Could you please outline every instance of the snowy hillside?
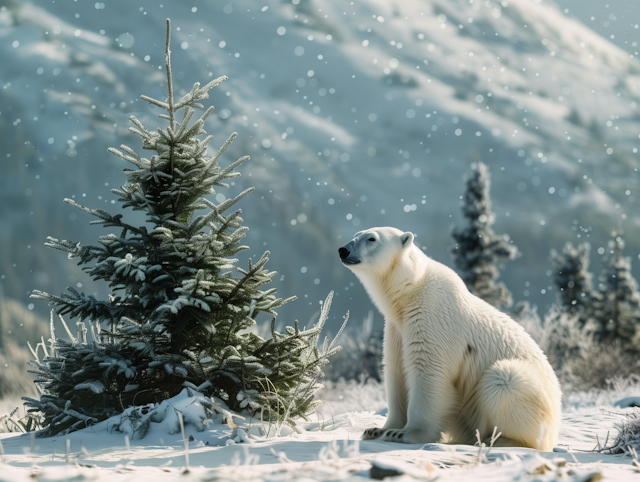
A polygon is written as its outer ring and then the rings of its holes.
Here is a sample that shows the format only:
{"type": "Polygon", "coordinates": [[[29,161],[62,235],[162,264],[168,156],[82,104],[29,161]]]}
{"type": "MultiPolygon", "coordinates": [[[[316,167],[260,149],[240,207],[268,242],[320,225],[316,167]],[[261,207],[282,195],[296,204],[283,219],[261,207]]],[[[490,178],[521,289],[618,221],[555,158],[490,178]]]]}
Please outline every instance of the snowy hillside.
{"type": "Polygon", "coordinates": [[[216,147],[234,130],[240,134],[226,163],[246,153],[253,156],[233,192],[254,184],[258,190],[242,206],[249,231],[250,255],[272,250],[270,268],[278,271],[280,296],[298,295],[300,300],[280,310],[285,319],[308,320],[328,291],[337,289],[333,315],[338,319],[349,308],[358,320],[371,308],[362,289],[337,261],[337,248],[357,230],[374,225],[392,225],[415,232],[426,253],[449,264],[450,226],[459,220],[458,203],[470,162],[482,160],[492,169],[494,208],[498,215],[496,231],[509,233],[524,254],[503,275],[516,300],[527,298],[544,305],[554,298],[546,275],[548,250],[580,237],[601,246],[620,221],[627,232],[628,252],[635,258],[640,248],[640,218],[635,207],[640,186],[637,171],[640,142],[640,62],[543,0],[482,1],[478,0],[285,0],[213,2],[136,2],[111,0],[103,2],[2,1],[0,12],[0,156],[0,270],[7,295],[26,301],[26,290],[62,291],[68,284],[84,283],[88,291],[100,290],[63,258],[41,247],[46,235],[93,242],[102,231],[87,226],[89,219],[60,201],[73,195],[90,207],[114,208],[110,188],[121,185],[124,162],[106,153],[106,147],[138,142],[126,131],[128,116],[134,114],[151,126],[158,118],[139,95],[162,97],[164,79],[162,70],[163,19],[172,17],[175,83],[182,89],[225,73],[231,78],[210,96],[217,113],[205,125],[216,147]]]}

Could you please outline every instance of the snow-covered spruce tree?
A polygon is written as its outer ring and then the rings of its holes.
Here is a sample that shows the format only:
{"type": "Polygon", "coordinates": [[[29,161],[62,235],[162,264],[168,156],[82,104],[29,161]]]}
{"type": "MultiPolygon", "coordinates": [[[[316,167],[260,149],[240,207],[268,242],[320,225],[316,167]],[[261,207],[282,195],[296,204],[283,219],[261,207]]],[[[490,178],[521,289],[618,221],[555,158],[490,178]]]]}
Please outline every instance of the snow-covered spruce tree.
{"type": "Polygon", "coordinates": [[[631,258],[623,257],[624,241],[622,237],[622,232],[612,232],[612,238],[608,244],[608,255],[605,259],[605,267],[600,275],[598,287],[593,294],[593,324],[592,329],[599,340],[611,342],[617,341],[621,344],[622,348],[640,352],[640,294],[637,283],[631,272],[631,258]]]}
{"type": "Polygon", "coordinates": [[[464,281],[472,292],[497,308],[512,306],[512,296],[503,282],[497,282],[501,261],[515,259],[519,253],[516,246],[511,243],[507,234],[497,235],[491,227],[496,218],[491,210],[490,191],[490,176],[487,166],[482,163],[473,163],[471,176],[467,178],[465,195],[461,204],[463,215],[466,221],[466,225],[460,228],[453,228],[452,235],[456,243],[451,250],[454,263],[464,281]]]}
{"type": "MultiPolygon", "coordinates": [[[[263,411],[280,423],[294,424],[294,418],[307,416],[319,402],[313,400],[322,367],[337,349],[326,341],[320,351],[316,346],[326,315],[312,329],[301,331],[296,325],[279,334],[275,329],[275,309],[288,301],[274,297],[275,288],[260,290],[276,274],[265,269],[268,251],[255,263],[249,260],[247,269],[236,268],[236,254],[248,248],[240,243],[247,230],[238,210],[226,212],[252,191],[253,187],[218,204],[206,198],[218,187],[227,188],[225,180],[241,175],[233,170],[249,158],[244,157],[222,169],[217,162],[237,134],[233,133],[213,157],[207,156],[207,147],[213,136],[205,136],[204,123],[214,108],[210,107],[194,123],[189,123],[210,89],[227,79],[223,76],[202,87],[197,82],[186,96],[174,101],[170,57],[170,23],[168,19],[165,50],[168,96],[164,101],[141,97],[165,112],[159,116],[168,123],[167,127],[149,130],[133,115],[131,132],[142,138],[142,148],[155,152],[147,159],[125,145],[109,151],[136,166],[124,171],[128,181],[122,188],[112,190],[124,207],[144,212],[147,223],[137,226],[124,222],[122,214],[112,215],[102,210],[85,208],[69,198],[64,201],[98,218],[91,223],[118,229],[119,233],[99,237],[99,246],[82,246],[78,243],[49,237],[46,245],[69,253],[93,279],[107,281],[112,293],[106,301],[68,287],[69,293],[56,296],[36,290],[32,296],[54,305],[72,341],[56,339],[52,315],[50,348],[40,344],[46,355],[33,361],[41,399],[25,399],[30,411],[44,414],[45,435],[65,433],[105,419],[135,405],[157,403],[179,393],[184,386],[196,387],[201,394],[222,398],[232,410],[263,411]],[[273,316],[271,338],[267,340],[246,330],[262,312],[273,316]],[[63,314],[77,319],[78,336],[73,336],[62,318],[63,314]]],[[[330,306],[331,294],[323,306],[323,314],[330,306]]]]}
{"type": "Polygon", "coordinates": [[[550,257],[553,269],[553,281],[558,289],[557,303],[561,310],[573,317],[577,317],[581,326],[584,326],[591,316],[592,308],[592,299],[591,288],[592,274],[588,271],[589,263],[590,243],[583,243],[575,247],[568,241],[560,254],[552,249],[550,257]]]}

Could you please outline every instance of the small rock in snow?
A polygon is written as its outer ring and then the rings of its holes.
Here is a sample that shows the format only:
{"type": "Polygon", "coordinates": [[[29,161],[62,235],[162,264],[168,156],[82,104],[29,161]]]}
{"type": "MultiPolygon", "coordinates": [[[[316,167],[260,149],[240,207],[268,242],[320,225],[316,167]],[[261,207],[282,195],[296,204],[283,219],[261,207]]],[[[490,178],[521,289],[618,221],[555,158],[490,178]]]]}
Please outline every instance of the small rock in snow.
{"type": "Polygon", "coordinates": [[[631,397],[626,397],[615,402],[613,405],[618,408],[640,407],[640,396],[629,396],[631,397]]]}

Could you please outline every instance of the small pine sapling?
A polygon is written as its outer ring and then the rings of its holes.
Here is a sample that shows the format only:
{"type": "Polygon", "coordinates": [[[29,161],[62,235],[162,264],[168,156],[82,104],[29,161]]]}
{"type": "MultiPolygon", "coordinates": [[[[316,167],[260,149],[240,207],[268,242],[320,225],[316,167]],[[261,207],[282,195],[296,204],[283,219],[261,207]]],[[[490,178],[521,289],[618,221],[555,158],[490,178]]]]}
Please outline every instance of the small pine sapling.
{"type": "Polygon", "coordinates": [[[487,166],[482,163],[473,163],[471,175],[467,178],[466,189],[461,206],[466,225],[461,228],[456,227],[452,230],[452,235],[456,243],[451,250],[455,266],[471,292],[498,308],[511,306],[513,302],[511,294],[503,282],[498,283],[500,265],[503,261],[515,259],[519,254],[516,246],[511,243],[508,234],[497,235],[491,227],[495,220],[495,214],[491,211],[490,190],[490,176],[487,166]]]}
{"type": "Polygon", "coordinates": [[[212,88],[227,79],[224,75],[202,87],[198,83],[178,101],[174,99],[170,55],[170,23],[167,19],[165,53],[168,97],[163,102],[143,95],[143,99],[164,112],[159,117],[169,124],[164,128],[148,129],[133,115],[131,131],[142,139],[142,148],[154,152],[148,159],[125,145],[109,151],[135,166],[125,170],[126,185],[112,190],[124,207],[145,213],[145,224],[138,226],[124,222],[122,214],[113,215],[101,209],[89,209],[68,198],[64,201],[99,219],[91,223],[119,230],[119,234],[101,235],[98,246],[83,246],[79,243],[49,237],[45,245],[63,251],[78,262],[93,279],[107,282],[112,293],[103,301],[72,288],[58,296],[35,290],[31,297],[48,301],[56,310],[71,340],[56,339],[52,315],[50,347],[39,344],[45,355],[33,361],[41,399],[26,398],[29,411],[43,414],[44,435],[64,434],[126,411],[133,406],[159,403],[179,393],[183,387],[194,387],[205,396],[222,398],[231,410],[267,411],[277,422],[295,425],[295,419],[311,413],[318,402],[314,400],[322,367],[339,348],[326,341],[321,350],[316,346],[331,303],[331,294],[325,303],[319,323],[308,331],[288,326],[285,334],[275,331],[275,309],[294,298],[285,300],[274,297],[275,289],[260,290],[277,273],[266,270],[269,252],[265,252],[256,263],[249,259],[247,269],[238,268],[236,254],[249,248],[240,243],[247,231],[239,209],[226,213],[254,189],[250,188],[217,204],[206,197],[229,185],[224,181],[241,175],[234,170],[249,159],[246,155],[223,169],[217,162],[238,134],[232,134],[214,156],[208,156],[207,147],[213,136],[206,136],[203,124],[214,108],[210,106],[196,121],[190,122],[212,88]],[[266,340],[247,330],[261,313],[273,316],[271,339],[266,340]],[[72,336],[62,315],[77,319],[78,336],[72,336]]]}

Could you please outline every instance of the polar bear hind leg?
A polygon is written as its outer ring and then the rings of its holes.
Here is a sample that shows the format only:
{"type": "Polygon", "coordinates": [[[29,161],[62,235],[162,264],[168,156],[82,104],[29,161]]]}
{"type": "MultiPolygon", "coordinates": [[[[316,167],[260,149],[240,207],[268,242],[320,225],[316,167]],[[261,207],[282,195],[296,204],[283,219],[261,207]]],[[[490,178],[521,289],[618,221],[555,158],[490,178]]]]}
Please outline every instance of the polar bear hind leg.
{"type": "Polygon", "coordinates": [[[461,415],[468,414],[465,426],[480,430],[480,437],[485,443],[489,442],[495,426],[502,435],[496,442],[494,446],[522,446],[545,450],[550,450],[555,447],[558,421],[558,408],[552,402],[552,393],[546,393],[555,389],[553,385],[545,385],[544,374],[528,360],[499,360],[483,373],[473,394],[461,408],[461,415]]]}

